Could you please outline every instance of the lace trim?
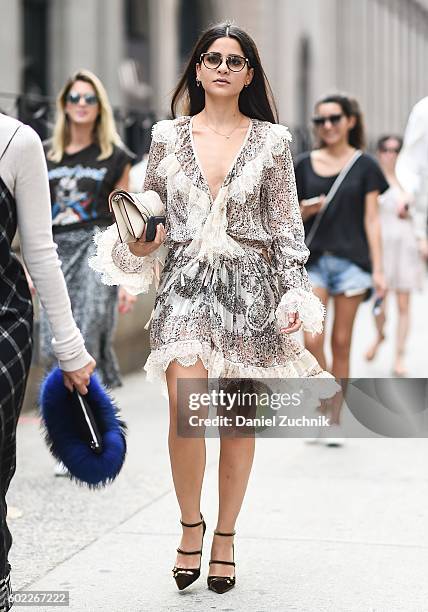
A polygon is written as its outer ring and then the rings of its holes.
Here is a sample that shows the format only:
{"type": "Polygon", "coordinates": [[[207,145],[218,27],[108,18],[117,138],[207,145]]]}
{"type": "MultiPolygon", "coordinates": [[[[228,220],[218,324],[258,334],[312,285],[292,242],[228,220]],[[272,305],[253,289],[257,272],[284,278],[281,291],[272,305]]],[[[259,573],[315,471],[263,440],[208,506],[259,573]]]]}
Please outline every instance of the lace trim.
{"type": "Polygon", "coordinates": [[[322,332],[326,309],[317,296],[310,291],[307,291],[301,288],[292,288],[283,295],[275,313],[280,327],[287,327],[288,323],[288,314],[298,312],[302,323],[303,330],[312,333],[312,335],[318,334],[322,332]]]}
{"type": "Polygon", "coordinates": [[[185,367],[193,366],[200,358],[210,378],[299,378],[312,377],[329,379],[334,382],[334,386],[330,385],[322,397],[331,397],[339,388],[331,374],[321,370],[316,360],[309,352],[305,351],[300,359],[280,366],[261,367],[232,362],[226,359],[220,350],[212,348],[210,344],[194,340],[183,340],[167,344],[156,350],[151,352],[144,367],[149,382],[159,382],[166,385],[165,372],[171,362],[176,360],[185,367]]]}
{"type": "Polygon", "coordinates": [[[221,254],[224,257],[231,258],[245,254],[243,248],[230,236],[227,233],[228,222],[227,217],[227,205],[228,187],[222,187],[202,227],[186,249],[186,255],[194,256],[199,260],[205,259],[213,266],[216,256],[221,254]]]}
{"type": "Polygon", "coordinates": [[[175,128],[174,120],[162,120],[153,125],[152,132],[152,137],[154,141],[160,143],[169,145],[174,144],[177,136],[176,126],[175,128]]]}
{"type": "MultiPolygon", "coordinates": [[[[264,144],[261,151],[255,158],[244,165],[241,174],[233,179],[228,185],[229,191],[228,195],[238,203],[245,203],[247,195],[253,193],[255,188],[260,182],[264,168],[273,166],[275,162],[274,157],[283,154],[287,142],[293,141],[288,127],[277,124],[269,124],[264,144]]],[[[173,121],[169,120],[157,122],[153,129],[153,138],[158,142],[169,144],[170,152],[160,163],[157,170],[159,176],[170,179],[175,176],[171,186],[184,195],[189,195],[193,189],[191,205],[197,203],[199,199],[203,200],[202,210],[206,211],[209,207],[211,198],[202,190],[194,186],[190,178],[185,174],[179,161],[173,151],[173,146],[177,139],[177,131],[173,121]]]]}
{"type": "Polygon", "coordinates": [[[189,214],[185,224],[187,228],[195,237],[185,251],[190,255],[202,259],[206,259],[212,264],[217,253],[230,258],[237,256],[241,256],[244,252],[240,245],[227,234],[228,223],[227,218],[227,201],[230,197],[239,203],[245,203],[248,194],[253,193],[256,186],[260,183],[264,167],[273,167],[275,162],[274,157],[283,153],[287,142],[292,138],[289,130],[285,126],[273,124],[269,125],[261,153],[243,167],[242,174],[233,179],[226,187],[222,187],[210,209],[211,202],[207,193],[194,185],[192,181],[185,173],[173,149],[173,145],[177,138],[177,131],[173,121],[164,121],[157,124],[152,136],[160,142],[169,142],[171,151],[158,165],[157,172],[160,177],[166,178],[171,192],[177,191],[188,199],[189,214]]]}
{"type": "Polygon", "coordinates": [[[274,156],[279,156],[284,152],[287,142],[292,140],[291,134],[286,126],[275,124],[270,124],[268,128],[263,148],[259,154],[252,160],[245,164],[240,175],[235,177],[229,184],[229,196],[238,203],[245,204],[248,195],[254,193],[255,188],[260,184],[263,172],[265,168],[272,168],[275,162],[274,156]]]}
{"type": "Polygon", "coordinates": [[[101,281],[107,285],[120,285],[133,295],[148,292],[156,271],[159,276],[159,267],[163,262],[162,253],[157,252],[145,257],[134,256],[129,250],[128,246],[118,241],[117,226],[113,225],[103,232],[98,232],[93,236],[96,247],[96,254],[87,261],[92,269],[101,274],[101,281]]]}

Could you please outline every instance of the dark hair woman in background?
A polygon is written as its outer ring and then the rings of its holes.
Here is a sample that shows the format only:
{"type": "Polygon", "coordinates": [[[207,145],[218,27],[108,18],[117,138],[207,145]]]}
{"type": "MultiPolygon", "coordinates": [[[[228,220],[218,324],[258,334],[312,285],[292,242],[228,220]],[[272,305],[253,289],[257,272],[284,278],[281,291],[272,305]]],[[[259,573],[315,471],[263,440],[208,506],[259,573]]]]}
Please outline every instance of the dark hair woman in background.
{"type": "MultiPolygon", "coordinates": [[[[309,276],[314,292],[327,308],[329,297],[334,298],[334,319],[331,343],[333,359],[332,365],[328,368],[324,351],[325,334],[314,336],[305,333],[305,345],[316,358],[322,367],[331,371],[337,379],[348,378],[351,341],[354,322],[358,307],[368,294],[373,285],[379,297],[385,292],[378,206],[378,196],[387,189],[388,185],[376,161],[364,152],[355,162],[329,205],[326,209],[310,244],[310,255],[307,266],[309,276]]],[[[365,148],[365,137],[362,113],[356,101],[344,95],[330,95],[317,102],[313,121],[317,142],[315,149],[300,156],[295,165],[297,188],[306,235],[310,234],[316,216],[322,208],[325,198],[341,171],[359,151],[365,148]],[[318,198],[318,202],[308,206],[312,198],[318,198]]],[[[340,406],[332,416],[332,422],[339,423],[340,406]]]]}
{"type": "MultiPolygon", "coordinates": [[[[144,190],[156,190],[166,206],[166,228],[159,227],[155,243],[145,242],[144,237],[130,246],[117,244],[117,230],[113,225],[97,240],[99,253],[92,263],[111,279],[127,276],[137,290],[146,292],[152,279],[155,253],[165,236],[168,252],[157,292],[151,332],[151,353],[145,366],[148,378],[167,382],[170,410],[169,448],[174,485],[181,512],[183,534],[173,575],[180,590],[190,585],[200,576],[201,546],[206,526],[199,509],[206,457],[204,436],[183,437],[178,431],[179,410],[177,388],[179,379],[199,379],[206,390],[206,378],[322,377],[332,396],[338,388],[331,376],[321,370],[314,357],[289,335],[302,325],[313,332],[321,329],[325,309],[311,291],[304,266],[309,250],[305,247],[287,128],[276,124],[276,111],[255,43],[243,29],[223,23],[206,31],[196,45],[171,102],[173,115],[184,114],[171,121],[160,121],[154,128],[144,190]],[[117,266],[109,265],[106,271],[108,257],[117,266]]],[[[255,437],[221,435],[219,466],[219,503],[217,524],[212,543],[208,587],[222,594],[235,585],[233,542],[235,525],[245,494],[253,462],[255,437]]]]}
{"type": "MultiPolygon", "coordinates": [[[[426,255],[426,240],[418,240],[418,235],[413,208],[413,197],[404,191],[396,175],[397,158],[402,146],[402,138],[390,134],[379,139],[377,149],[379,162],[389,184],[389,189],[379,197],[383,248],[383,258],[387,288],[396,294],[398,314],[395,355],[393,373],[397,376],[405,376],[407,372],[404,363],[405,346],[410,324],[410,296],[413,291],[422,289],[425,270],[423,262],[426,255]]],[[[375,315],[377,338],[366,353],[367,360],[372,360],[384,338],[385,314],[385,299],[375,315]]],[[[426,220],[424,220],[422,232],[426,232],[426,220]]]]}

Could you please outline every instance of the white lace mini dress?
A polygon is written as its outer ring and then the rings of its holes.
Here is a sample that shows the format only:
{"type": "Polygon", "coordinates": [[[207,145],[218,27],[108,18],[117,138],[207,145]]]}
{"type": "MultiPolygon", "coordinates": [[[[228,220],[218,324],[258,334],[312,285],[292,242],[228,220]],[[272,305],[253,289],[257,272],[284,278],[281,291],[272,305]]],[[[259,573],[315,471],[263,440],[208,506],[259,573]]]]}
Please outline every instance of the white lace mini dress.
{"type": "Polygon", "coordinates": [[[216,198],[212,198],[208,184],[196,156],[193,142],[191,117],[184,116],[177,119],[161,121],[154,126],[144,189],[157,191],[165,206],[167,239],[162,247],[147,257],[134,256],[126,245],[119,243],[115,225],[95,236],[97,255],[90,260],[90,265],[101,273],[104,284],[121,284],[133,294],[147,292],[152,282],[159,276],[150,334],[151,352],[144,367],[149,380],[165,379],[165,371],[173,359],[187,367],[200,359],[212,378],[252,378],[331,377],[322,371],[314,357],[293,337],[279,333],[279,327],[288,325],[288,312],[298,311],[305,330],[315,333],[322,330],[324,308],[312,291],[304,266],[309,254],[304,242],[304,233],[296,192],[293,164],[289,147],[290,133],[286,127],[252,119],[245,139],[216,198]]]}

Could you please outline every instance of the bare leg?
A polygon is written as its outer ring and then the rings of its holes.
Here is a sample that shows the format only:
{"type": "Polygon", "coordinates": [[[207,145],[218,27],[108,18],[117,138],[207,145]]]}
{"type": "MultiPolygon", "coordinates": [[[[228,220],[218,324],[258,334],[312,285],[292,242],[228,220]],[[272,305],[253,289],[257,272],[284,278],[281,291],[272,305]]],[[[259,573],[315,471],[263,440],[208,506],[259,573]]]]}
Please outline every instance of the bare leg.
{"type": "MultiPolygon", "coordinates": [[[[216,530],[228,533],[234,532],[235,523],[241,507],[246,490],[254,457],[255,437],[222,437],[220,443],[219,478],[219,510],[216,530]]],[[[227,561],[233,561],[232,549],[233,537],[214,536],[211,551],[211,559],[217,559],[227,561]]],[[[212,564],[209,571],[209,575],[224,576],[234,576],[234,568],[230,565],[212,564]]]]}
{"type": "Polygon", "coordinates": [[[405,376],[407,372],[406,371],[403,360],[405,350],[405,346],[408,334],[410,321],[409,315],[410,305],[410,292],[405,292],[397,291],[398,319],[397,336],[396,355],[394,369],[395,376],[405,376]]]}
{"type": "MultiPolygon", "coordinates": [[[[317,334],[313,336],[309,333],[304,333],[304,341],[305,347],[316,359],[323,370],[327,370],[326,360],[324,350],[325,333],[323,330],[322,334],[317,334]]],[[[313,292],[321,301],[326,308],[329,296],[328,292],[325,288],[313,287],[313,292]]]]}
{"type": "MultiPolygon", "coordinates": [[[[201,437],[195,438],[177,436],[177,379],[192,378],[207,379],[207,372],[199,359],[195,366],[185,367],[175,361],[171,362],[166,371],[170,408],[169,445],[170,462],[175,490],[181,513],[181,519],[187,523],[195,523],[200,521],[200,506],[201,492],[206,460],[205,438],[201,437]]],[[[183,534],[179,547],[186,551],[200,550],[203,528],[201,524],[200,526],[192,528],[183,527],[183,534]]],[[[184,555],[177,553],[176,565],[185,568],[198,568],[200,560],[200,555],[184,555]]]]}
{"type": "MultiPolygon", "coordinates": [[[[358,307],[362,301],[364,296],[360,295],[351,297],[347,297],[343,294],[334,297],[335,307],[335,316],[332,335],[332,347],[333,359],[332,374],[338,379],[347,379],[349,376],[349,364],[351,343],[353,326],[358,307]]],[[[331,417],[331,423],[340,423],[340,417],[341,403],[332,410],[331,417]]],[[[344,388],[344,393],[346,392],[346,388],[344,388]]]]}
{"type": "Polygon", "coordinates": [[[366,360],[370,361],[374,359],[376,355],[380,345],[385,338],[384,332],[384,328],[386,320],[386,295],[381,306],[381,310],[379,314],[375,316],[375,322],[377,333],[377,338],[367,351],[365,355],[366,360]]]}

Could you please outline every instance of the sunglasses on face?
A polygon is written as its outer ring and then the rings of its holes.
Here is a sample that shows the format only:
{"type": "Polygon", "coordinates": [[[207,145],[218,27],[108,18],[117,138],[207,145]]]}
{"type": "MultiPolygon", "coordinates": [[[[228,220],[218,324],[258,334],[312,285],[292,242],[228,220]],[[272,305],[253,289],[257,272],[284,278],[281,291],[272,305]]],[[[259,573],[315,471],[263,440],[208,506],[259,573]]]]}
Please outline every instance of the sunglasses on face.
{"type": "MultiPolygon", "coordinates": [[[[222,63],[223,57],[220,53],[216,52],[207,52],[201,54],[200,59],[203,63],[205,67],[212,70],[218,68],[222,63]]],[[[228,69],[234,72],[238,72],[242,70],[249,62],[248,58],[243,57],[239,55],[229,54],[225,59],[228,69]]]]}
{"type": "Polygon", "coordinates": [[[383,153],[391,153],[398,154],[400,151],[400,149],[395,147],[380,147],[379,151],[383,153]]]}
{"type": "Polygon", "coordinates": [[[324,117],[320,116],[314,117],[312,120],[313,124],[317,127],[324,127],[327,121],[328,121],[333,125],[337,125],[343,117],[343,113],[339,113],[341,114],[335,114],[328,116],[324,117]]]}
{"type": "Polygon", "coordinates": [[[72,104],[76,105],[80,103],[81,98],[83,98],[86,104],[92,106],[98,104],[98,99],[96,95],[87,93],[85,94],[80,94],[77,92],[69,92],[66,97],[66,101],[72,104]]]}

